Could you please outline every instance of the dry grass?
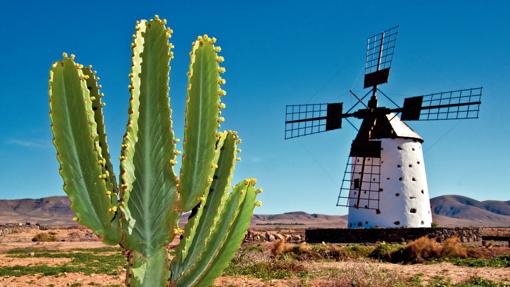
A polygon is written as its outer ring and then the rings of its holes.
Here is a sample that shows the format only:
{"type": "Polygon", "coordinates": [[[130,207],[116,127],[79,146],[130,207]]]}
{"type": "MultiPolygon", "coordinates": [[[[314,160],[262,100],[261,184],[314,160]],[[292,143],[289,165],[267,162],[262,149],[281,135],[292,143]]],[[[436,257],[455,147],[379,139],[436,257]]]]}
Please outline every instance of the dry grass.
{"type": "Polygon", "coordinates": [[[55,233],[54,232],[50,232],[48,233],[37,233],[32,239],[33,242],[51,242],[58,241],[58,240],[55,233]]]}
{"type": "Polygon", "coordinates": [[[422,237],[413,241],[412,241],[402,248],[391,253],[388,261],[408,263],[421,263],[432,260],[446,258],[466,258],[470,257],[475,258],[480,258],[484,256],[483,250],[482,252],[480,248],[469,248],[462,244],[457,237],[450,238],[441,244],[434,239],[426,237],[422,237]]]}

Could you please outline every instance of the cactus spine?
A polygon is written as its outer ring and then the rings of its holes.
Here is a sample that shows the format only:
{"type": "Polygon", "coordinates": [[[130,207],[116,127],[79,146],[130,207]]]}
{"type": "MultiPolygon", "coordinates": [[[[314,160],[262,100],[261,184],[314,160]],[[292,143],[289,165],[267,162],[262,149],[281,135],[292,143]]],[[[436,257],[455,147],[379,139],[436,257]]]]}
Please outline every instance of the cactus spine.
{"type": "Polygon", "coordinates": [[[118,185],[110,160],[102,110],[104,105],[96,73],[91,69],[75,62],[73,55],[53,64],[50,71],[49,89],[51,126],[65,192],[69,197],[78,222],[90,228],[108,244],[119,244],[124,250],[128,262],[126,286],[209,286],[227,265],[240,245],[247,229],[255,206],[259,204],[255,195],[262,190],[255,188],[255,179],[247,179],[230,188],[240,140],[234,131],[217,131],[223,119],[220,115],[225,106],[219,98],[227,93],[220,88],[226,81],[219,76],[226,70],[220,64],[224,58],[217,55],[221,49],[215,45],[216,39],[201,35],[193,44],[188,79],[184,138],[181,171],[178,179],[172,168],[176,163],[176,140],[173,133],[169,97],[169,63],[173,56],[169,42],[172,32],[156,15],[155,19],[138,21],[132,44],[133,51],[129,90],[131,95],[127,128],[123,139],[120,160],[120,177],[118,185]],[[182,236],[175,257],[169,262],[166,248],[176,235],[182,236]],[[184,230],[177,227],[180,213],[192,211],[184,230]]]}

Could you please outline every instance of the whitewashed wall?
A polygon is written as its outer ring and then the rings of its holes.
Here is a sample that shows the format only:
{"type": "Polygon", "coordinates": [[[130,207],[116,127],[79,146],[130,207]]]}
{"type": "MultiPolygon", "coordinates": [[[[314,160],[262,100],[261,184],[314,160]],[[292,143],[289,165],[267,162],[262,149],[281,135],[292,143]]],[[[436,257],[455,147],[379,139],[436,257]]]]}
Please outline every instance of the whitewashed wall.
{"type": "MultiPolygon", "coordinates": [[[[379,193],[379,213],[372,209],[365,209],[364,206],[367,202],[360,202],[360,208],[350,207],[348,217],[348,228],[371,228],[378,227],[382,228],[399,227],[431,227],[432,220],[429,195],[421,142],[415,139],[403,138],[387,139],[379,139],[382,141],[380,183],[379,187],[383,190],[379,193]]],[[[355,197],[352,194],[357,191],[351,190],[351,197],[355,197]]],[[[359,169],[358,164],[353,169],[359,169]]],[[[357,175],[353,172],[353,177],[357,175]]]]}

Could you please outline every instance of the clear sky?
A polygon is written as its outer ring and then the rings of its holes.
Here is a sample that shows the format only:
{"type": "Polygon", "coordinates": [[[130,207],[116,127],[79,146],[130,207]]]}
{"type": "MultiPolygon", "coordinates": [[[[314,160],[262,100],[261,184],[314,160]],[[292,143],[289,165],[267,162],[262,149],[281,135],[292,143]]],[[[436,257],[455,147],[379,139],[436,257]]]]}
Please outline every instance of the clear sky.
{"type": "Polygon", "coordinates": [[[0,127],[0,198],[35,198],[63,193],[49,127],[47,85],[49,68],[52,62],[60,59],[63,51],[76,54],[79,62],[93,65],[100,76],[106,103],[105,113],[110,150],[114,158],[118,158],[121,139],[127,119],[130,43],[136,20],[159,14],[175,30],[172,39],[175,47],[170,80],[175,132],[182,138],[186,75],[191,43],[198,35],[205,33],[217,37],[225,58],[227,91],[224,128],[238,130],[243,139],[241,161],[237,167],[235,178],[256,177],[265,191],[260,197],[264,204],[257,213],[272,213],[300,210],[317,213],[344,214],[346,210],[335,206],[350,146],[356,130],[345,124],[343,130],[283,141],[285,104],[342,101],[348,106],[354,103],[348,89],[362,94],[363,65],[366,37],[399,23],[400,31],[389,83],[380,88],[400,104],[406,97],[453,89],[483,86],[485,91],[479,120],[422,122],[410,124],[425,139],[424,152],[431,196],[446,194],[461,194],[481,200],[488,199],[509,200],[510,156],[510,85],[510,1],[390,1],[229,1],[4,1],[0,10],[0,56],[0,94],[2,110],[0,127]]]}

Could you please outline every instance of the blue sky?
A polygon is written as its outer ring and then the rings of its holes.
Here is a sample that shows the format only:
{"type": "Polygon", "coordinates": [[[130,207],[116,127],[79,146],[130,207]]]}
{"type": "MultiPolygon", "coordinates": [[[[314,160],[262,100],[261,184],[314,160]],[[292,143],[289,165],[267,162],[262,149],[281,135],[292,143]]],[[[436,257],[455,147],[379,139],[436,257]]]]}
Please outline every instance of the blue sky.
{"type": "Polygon", "coordinates": [[[130,42],[136,20],[159,14],[174,30],[172,41],[175,47],[170,80],[175,132],[182,137],[186,74],[191,43],[199,35],[205,33],[217,37],[225,58],[227,91],[224,128],[238,130],[243,139],[241,160],[234,178],[257,177],[265,192],[260,196],[264,204],[257,213],[273,213],[298,210],[317,213],[344,214],[346,210],[335,206],[348,152],[355,130],[347,125],[341,130],[287,141],[283,140],[285,104],[342,101],[347,105],[354,104],[349,89],[362,94],[364,50],[367,36],[399,23],[400,31],[389,84],[380,87],[399,104],[406,97],[459,88],[484,86],[484,94],[480,120],[421,122],[410,125],[425,138],[424,148],[430,195],[461,194],[481,200],[486,199],[510,200],[510,191],[507,180],[510,176],[510,126],[508,118],[510,103],[510,1],[394,1],[382,4],[387,1],[127,1],[43,1],[8,1],[1,6],[0,94],[3,111],[0,128],[0,198],[35,198],[63,193],[49,127],[47,85],[49,67],[64,51],[76,54],[79,62],[93,65],[100,77],[107,104],[105,111],[110,151],[116,159],[127,118],[130,42]]]}

